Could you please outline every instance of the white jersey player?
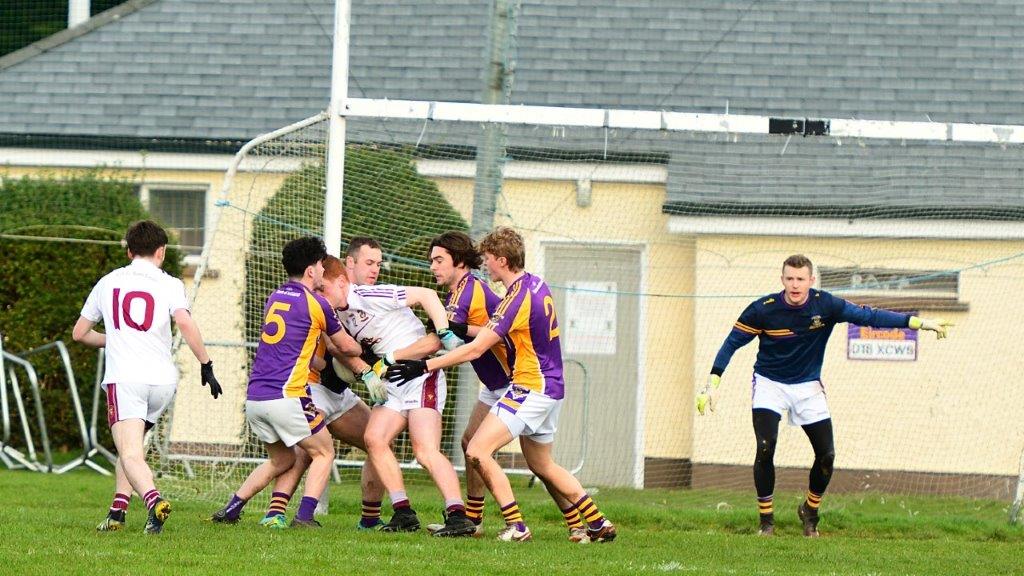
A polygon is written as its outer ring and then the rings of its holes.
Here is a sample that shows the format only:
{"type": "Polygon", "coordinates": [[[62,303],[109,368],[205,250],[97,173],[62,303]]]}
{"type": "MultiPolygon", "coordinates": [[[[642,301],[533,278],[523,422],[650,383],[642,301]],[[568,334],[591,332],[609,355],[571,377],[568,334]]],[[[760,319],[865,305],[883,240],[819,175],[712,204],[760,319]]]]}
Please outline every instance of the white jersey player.
{"type": "MultiPolygon", "coordinates": [[[[372,411],[364,438],[369,457],[389,495],[394,511],[393,517],[380,530],[391,532],[419,530],[420,522],[410,504],[398,462],[391,448],[391,443],[403,430],[408,429],[416,459],[431,475],[445,500],[446,518],[445,528],[434,532],[435,536],[459,536],[472,534],[476,528],[466,516],[457,475],[449,460],[440,450],[442,414],[446,392],[444,374],[439,369],[400,386],[388,383],[385,390],[370,391],[376,404],[372,411]]],[[[442,346],[452,350],[460,341],[448,329],[447,314],[435,291],[427,288],[375,284],[382,260],[382,249],[372,238],[354,238],[348,250],[347,264],[352,282],[342,323],[349,333],[366,349],[370,349],[382,359],[374,368],[379,374],[395,361],[395,352],[401,349],[406,352],[422,340],[427,331],[410,308],[419,306],[426,311],[440,338],[422,356],[435,352],[442,346]]]]}
{"type": "Polygon", "coordinates": [[[116,465],[116,493],[107,517],[97,528],[102,532],[122,529],[132,489],[143,498],[149,510],[145,533],[159,533],[170,512],[170,504],[161,498],[155,487],[152,473],[144,459],[143,437],[173,400],[178,380],[178,371],[171,357],[171,318],[175,321],[193,353],[202,365],[202,385],[210,384],[214,399],[220,395],[222,389],[213,374],[212,363],[206,351],[198,328],[191,318],[183,283],[160,269],[165,257],[168,238],[165,231],[153,222],[142,221],[132,224],[125,236],[131,265],[107,273],[94,287],[81,311],[81,315],[73,330],[74,339],[89,346],[106,348],[105,371],[102,386],[107,396],[108,420],[119,456],[116,465]],[[101,320],[104,324],[105,333],[96,332],[93,328],[101,320]]]}

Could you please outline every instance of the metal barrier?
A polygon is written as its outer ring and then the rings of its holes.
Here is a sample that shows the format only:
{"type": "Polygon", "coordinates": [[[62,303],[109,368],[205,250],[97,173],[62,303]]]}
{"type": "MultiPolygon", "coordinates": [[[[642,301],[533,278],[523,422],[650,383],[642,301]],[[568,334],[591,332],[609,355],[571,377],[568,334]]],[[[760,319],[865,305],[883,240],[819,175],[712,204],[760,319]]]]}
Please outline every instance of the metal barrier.
{"type": "Polygon", "coordinates": [[[76,381],[67,348],[63,341],[58,340],[54,342],[37,347],[22,353],[20,357],[25,358],[52,350],[56,351],[64,368],[75,418],[77,422],[82,443],[82,454],[65,464],[54,469],[53,473],[60,474],[84,465],[104,475],[110,476],[111,472],[89,459],[98,453],[93,447],[89,431],[86,424],[76,381]]]}
{"type": "Polygon", "coordinates": [[[101,386],[104,374],[105,362],[105,353],[103,348],[99,348],[97,354],[97,368],[92,407],[89,428],[89,448],[86,457],[90,458],[95,455],[98,454],[106,458],[112,464],[116,464],[117,455],[102,445],[98,439],[98,416],[101,404],[105,409],[105,400],[101,400],[101,386]]]}
{"type": "Polygon", "coordinates": [[[0,410],[3,423],[3,435],[0,439],[0,459],[8,468],[15,469],[23,468],[41,472],[52,472],[53,462],[36,372],[32,364],[24,359],[2,350],[2,335],[0,335],[0,410]],[[39,462],[20,386],[14,366],[9,366],[8,363],[20,366],[24,369],[30,384],[36,411],[37,422],[45,461],[39,462]],[[25,439],[27,456],[10,445],[11,428],[10,415],[10,405],[7,395],[9,381],[18,412],[20,422],[25,439]]]}

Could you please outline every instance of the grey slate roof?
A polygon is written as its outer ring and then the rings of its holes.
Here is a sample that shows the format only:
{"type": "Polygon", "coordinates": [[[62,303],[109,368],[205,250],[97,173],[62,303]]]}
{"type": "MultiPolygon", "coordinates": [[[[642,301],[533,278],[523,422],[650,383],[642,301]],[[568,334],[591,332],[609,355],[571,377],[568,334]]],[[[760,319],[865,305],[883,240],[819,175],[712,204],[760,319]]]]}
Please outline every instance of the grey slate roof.
{"type": "MultiPolygon", "coordinates": [[[[514,103],[721,112],[764,115],[1024,124],[1024,44],[1015,33],[1024,27],[1024,4],[1016,0],[542,0],[524,0],[518,20],[514,103]]],[[[328,100],[333,0],[132,0],[120,17],[52,46],[36,46],[0,59],[0,134],[177,139],[243,140],[323,110],[328,100]]],[[[489,0],[353,0],[350,96],[427,100],[479,101],[483,74],[489,0]]],[[[670,195],[673,202],[710,202],[736,193],[732,182],[703,188],[686,185],[670,159],[670,195]]],[[[1020,178],[1016,177],[982,197],[999,205],[1021,201],[1020,178]]],[[[941,165],[946,158],[925,154],[923,163],[941,165]]],[[[931,202],[923,187],[921,202],[931,202]]]]}

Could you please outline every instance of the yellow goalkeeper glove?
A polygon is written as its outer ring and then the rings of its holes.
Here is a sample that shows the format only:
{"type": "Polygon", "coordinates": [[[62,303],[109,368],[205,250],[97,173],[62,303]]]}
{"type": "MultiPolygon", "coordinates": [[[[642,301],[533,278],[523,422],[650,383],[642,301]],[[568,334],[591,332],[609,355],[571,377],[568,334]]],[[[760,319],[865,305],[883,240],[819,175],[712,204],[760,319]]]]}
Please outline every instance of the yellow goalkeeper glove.
{"type": "Polygon", "coordinates": [[[953,326],[954,324],[945,320],[937,319],[926,319],[915,316],[911,316],[909,320],[908,327],[915,330],[927,330],[935,332],[937,339],[944,339],[947,335],[947,328],[953,326]]]}
{"type": "Polygon", "coordinates": [[[720,384],[720,376],[716,374],[710,374],[706,383],[702,389],[698,394],[696,398],[696,407],[698,412],[701,416],[705,415],[705,410],[709,408],[713,413],[715,409],[714,405],[715,403],[714,395],[720,384]]]}
{"type": "Polygon", "coordinates": [[[375,363],[372,368],[379,378],[383,379],[388,368],[389,367],[396,362],[393,352],[388,352],[375,363]]]}

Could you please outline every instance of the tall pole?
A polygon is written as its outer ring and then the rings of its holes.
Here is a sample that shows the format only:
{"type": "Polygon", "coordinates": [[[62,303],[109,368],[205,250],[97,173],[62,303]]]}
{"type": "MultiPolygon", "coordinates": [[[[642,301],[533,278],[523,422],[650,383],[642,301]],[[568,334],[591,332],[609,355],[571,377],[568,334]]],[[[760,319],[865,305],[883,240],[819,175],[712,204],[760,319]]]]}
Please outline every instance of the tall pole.
{"type": "MultiPolygon", "coordinates": [[[[476,168],[471,229],[470,234],[474,240],[478,240],[493,229],[497,200],[502,188],[502,175],[505,158],[506,137],[505,126],[498,124],[485,124],[476,148],[476,168]]],[[[518,0],[493,0],[490,17],[489,44],[486,77],[481,99],[484,104],[509,104],[514,71],[513,52],[518,0]]],[[[467,363],[460,366],[455,417],[456,430],[464,430],[477,401],[478,382],[474,371],[467,363]]],[[[457,446],[452,449],[451,459],[458,465],[465,465],[464,456],[457,446]]]]}
{"type": "Polygon", "coordinates": [[[326,191],[324,213],[324,240],[329,254],[340,257],[341,239],[346,130],[346,119],[342,114],[347,96],[349,71],[349,51],[351,4],[350,0],[336,0],[332,60],[332,68],[326,178],[326,191]]]}
{"type": "MultiPolygon", "coordinates": [[[[497,197],[501,192],[506,140],[505,127],[498,124],[486,124],[477,145],[476,156],[476,168],[471,230],[471,236],[478,240],[493,228],[497,197]]],[[[481,102],[485,104],[505,104],[509,102],[513,76],[513,67],[511,58],[513,37],[516,23],[515,8],[509,0],[493,0],[490,23],[488,59],[488,65],[481,102]]]]}
{"type": "Polygon", "coordinates": [[[69,0],[68,5],[68,28],[74,27],[84,22],[90,18],[91,6],[91,0],[69,0]]]}

